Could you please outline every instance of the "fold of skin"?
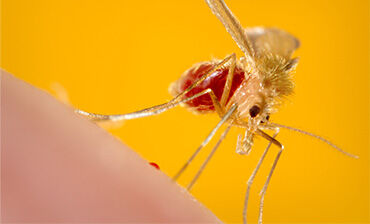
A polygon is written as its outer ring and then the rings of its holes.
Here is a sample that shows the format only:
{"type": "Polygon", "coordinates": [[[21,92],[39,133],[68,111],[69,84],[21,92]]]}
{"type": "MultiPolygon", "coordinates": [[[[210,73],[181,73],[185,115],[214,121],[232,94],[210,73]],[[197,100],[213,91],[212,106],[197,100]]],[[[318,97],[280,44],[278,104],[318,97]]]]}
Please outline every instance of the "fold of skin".
{"type": "Polygon", "coordinates": [[[212,213],[198,202],[182,188],[175,184],[165,175],[151,166],[137,154],[108,133],[93,123],[75,114],[72,109],[59,102],[44,92],[20,80],[1,70],[1,202],[2,222],[92,222],[96,223],[119,222],[141,223],[146,222],[164,222],[168,223],[179,222],[216,223],[220,222],[212,213]]]}

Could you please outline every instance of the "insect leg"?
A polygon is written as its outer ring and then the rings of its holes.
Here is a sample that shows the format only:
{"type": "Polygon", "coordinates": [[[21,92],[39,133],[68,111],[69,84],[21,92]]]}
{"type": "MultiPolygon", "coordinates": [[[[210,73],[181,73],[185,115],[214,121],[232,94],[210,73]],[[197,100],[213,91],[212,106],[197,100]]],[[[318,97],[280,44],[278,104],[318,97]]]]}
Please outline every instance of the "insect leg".
{"type": "Polygon", "coordinates": [[[108,120],[113,121],[126,120],[149,116],[161,113],[178,105],[194,99],[201,96],[206,94],[210,94],[212,101],[213,102],[217,112],[221,114],[221,107],[217,99],[217,98],[211,89],[206,89],[190,97],[184,99],[172,104],[167,104],[166,107],[160,107],[161,105],[135,112],[126,114],[114,115],[106,115],[90,113],[80,110],[76,110],[75,112],[82,115],[87,117],[92,120],[97,121],[104,121],[108,120]],[[148,110],[148,109],[152,109],[153,110],[148,110]]]}
{"type": "Polygon", "coordinates": [[[260,194],[261,196],[260,202],[259,213],[258,224],[262,224],[263,207],[264,203],[264,197],[266,193],[266,191],[273,173],[284,148],[283,145],[280,144],[281,146],[279,151],[275,159],[268,176],[262,190],[260,194]]]}
{"type": "Polygon", "coordinates": [[[234,54],[232,54],[231,57],[229,70],[225,84],[222,95],[221,100],[221,105],[224,106],[226,105],[226,102],[229,96],[232,85],[236,63],[236,55],[234,54]]]}
{"type": "Polygon", "coordinates": [[[210,96],[214,107],[219,116],[221,117],[223,116],[225,112],[224,111],[224,107],[222,106],[221,105],[218,99],[214,93],[212,89],[208,88],[210,89],[206,89],[210,92],[209,93],[210,96]]]}
{"type": "MultiPolygon", "coordinates": [[[[199,95],[195,94],[195,95],[184,100],[184,96],[190,91],[197,86],[217,70],[225,66],[232,61],[232,58],[236,56],[233,54],[224,59],[210,70],[209,72],[201,77],[185,90],[174,98],[168,102],[163,104],[158,105],[138,111],[130,113],[124,114],[107,115],[91,113],[87,112],[77,109],[75,112],[86,117],[95,121],[103,121],[108,120],[115,121],[132,119],[144,117],[153,115],[161,113],[169,109],[174,107],[183,102],[191,100],[199,96],[199,95]]],[[[222,108],[220,106],[218,109],[222,108]]]]}
{"type": "Polygon", "coordinates": [[[216,126],[210,133],[207,137],[196,150],[192,155],[181,168],[173,178],[173,180],[177,180],[196,156],[205,145],[208,144],[217,131],[222,125],[224,123],[232,116],[235,111],[238,105],[234,104],[227,113],[223,116],[221,120],[216,126]]]}
{"type": "MultiPolygon", "coordinates": [[[[247,188],[245,197],[243,213],[243,223],[246,224],[247,222],[247,209],[249,197],[250,189],[256,175],[267,153],[272,144],[272,141],[269,141],[269,143],[262,155],[256,167],[248,180],[247,184],[247,188]]],[[[273,138],[275,138],[279,132],[279,129],[276,129],[275,133],[273,136],[273,138]]]]}
{"type": "Polygon", "coordinates": [[[212,157],[223,140],[226,136],[232,126],[232,122],[222,134],[220,138],[216,144],[213,148],[211,152],[203,163],[198,171],[192,180],[187,187],[187,188],[189,192],[199,177],[212,157]]]}

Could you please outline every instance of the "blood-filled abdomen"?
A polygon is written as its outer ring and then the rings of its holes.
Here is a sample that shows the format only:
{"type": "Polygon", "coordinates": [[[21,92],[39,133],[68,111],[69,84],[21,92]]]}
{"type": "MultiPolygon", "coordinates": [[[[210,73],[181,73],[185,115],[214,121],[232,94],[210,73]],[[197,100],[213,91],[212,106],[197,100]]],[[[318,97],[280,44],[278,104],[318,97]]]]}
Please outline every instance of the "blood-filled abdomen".
{"type": "MultiPolygon", "coordinates": [[[[179,80],[178,80],[170,86],[170,93],[174,96],[176,96],[185,90],[201,77],[206,74],[215,66],[216,62],[204,62],[195,65],[184,73],[179,80]]],[[[185,95],[185,97],[190,97],[208,88],[212,89],[214,93],[220,102],[225,85],[228,73],[229,73],[229,68],[223,68],[218,70],[217,70],[206,79],[185,95]]],[[[214,112],[215,110],[212,100],[209,94],[205,94],[192,100],[185,103],[189,108],[198,112],[214,112]]],[[[236,66],[234,73],[232,85],[227,101],[228,102],[236,90],[240,85],[245,78],[244,71],[240,67],[236,66]]]]}

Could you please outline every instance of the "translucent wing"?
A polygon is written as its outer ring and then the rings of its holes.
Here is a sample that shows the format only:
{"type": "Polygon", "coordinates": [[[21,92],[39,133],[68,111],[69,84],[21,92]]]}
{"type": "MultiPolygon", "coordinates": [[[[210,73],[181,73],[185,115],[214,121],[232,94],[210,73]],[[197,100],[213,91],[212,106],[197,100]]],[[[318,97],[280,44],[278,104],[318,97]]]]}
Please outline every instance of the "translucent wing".
{"type": "Polygon", "coordinates": [[[239,47],[243,52],[247,58],[248,62],[254,64],[253,55],[254,57],[254,52],[243,27],[242,27],[240,23],[228,8],[224,2],[223,0],[205,0],[212,11],[220,21],[221,21],[228,32],[232,37],[239,47]]]}
{"type": "Polygon", "coordinates": [[[287,32],[277,28],[270,28],[256,27],[254,28],[247,28],[246,33],[254,50],[257,57],[267,53],[271,53],[279,55],[289,60],[293,53],[300,45],[299,40],[287,32]]]}

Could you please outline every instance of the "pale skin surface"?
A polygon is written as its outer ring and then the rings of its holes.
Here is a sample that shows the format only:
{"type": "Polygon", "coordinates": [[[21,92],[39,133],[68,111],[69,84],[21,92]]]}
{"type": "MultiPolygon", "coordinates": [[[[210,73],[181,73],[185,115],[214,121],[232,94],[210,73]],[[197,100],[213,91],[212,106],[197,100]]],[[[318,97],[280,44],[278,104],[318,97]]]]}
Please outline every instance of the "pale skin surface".
{"type": "Polygon", "coordinates": [[[94,222],[98,223],[111,222],[163,222],[170,223],[175,222],[220,223],[216,216],[193,198],[164,174],[148,164],[149,163],[108,133],[90,121],[75,114],[72,108],[67,107],[44,92],[20,80],[1,70],[1,202],[2,222],[94,222]]]}

